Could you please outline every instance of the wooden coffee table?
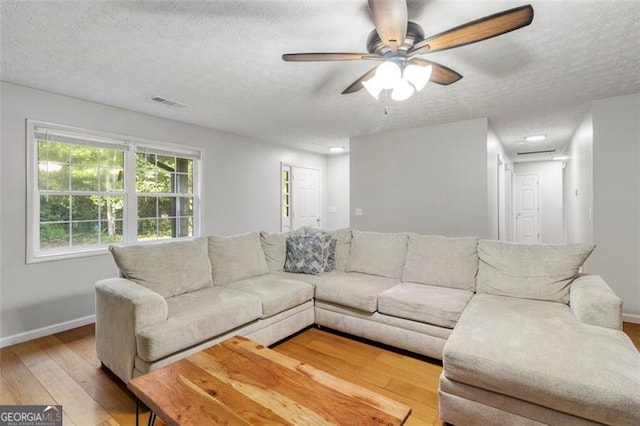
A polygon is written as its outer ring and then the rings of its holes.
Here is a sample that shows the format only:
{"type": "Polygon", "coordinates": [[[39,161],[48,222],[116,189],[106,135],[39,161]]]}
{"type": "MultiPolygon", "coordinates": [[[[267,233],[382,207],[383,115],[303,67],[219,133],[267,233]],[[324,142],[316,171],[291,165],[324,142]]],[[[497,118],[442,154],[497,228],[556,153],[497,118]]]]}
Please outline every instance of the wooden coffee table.
{"type": "Polygon", "coordinates": [[[337,378],[306,364],[283,355],[253,341],[240,337],[235,337],[172,364],[131,380],[127,385],[133,393],[168,425],[245,424],[320,425],[334,424],[383,425],[402,425],[412,411],[410,407],[362,387],[337,378]]]}

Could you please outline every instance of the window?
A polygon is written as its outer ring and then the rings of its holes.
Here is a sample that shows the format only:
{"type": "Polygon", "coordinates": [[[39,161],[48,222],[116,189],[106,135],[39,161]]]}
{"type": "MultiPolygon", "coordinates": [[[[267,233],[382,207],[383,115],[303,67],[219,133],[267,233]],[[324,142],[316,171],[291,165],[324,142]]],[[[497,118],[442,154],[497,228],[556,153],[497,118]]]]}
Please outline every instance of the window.
{"type": "Polygon", "coordinates": [[[191,237],[198,236],[199,203],[198,172],[201,153],[196,150],[189,150],[156,142],[137,140],[29,120],[29,191],[28,262],[104,252],[109,244],[191,237]]]}
{"type": "Polygon", "coordinates": [[[281,232],[286,232],[290,231],[291,225],[291,167],[287,165],[281,165],[281,232]]]}
{"type": "Polygon", "coordinates": [[[136,155],[136,187],[138,220],[137,235],[138,240],[143,240],[182,237],[193,236],[193,159],[142,152],[136,155]]]}

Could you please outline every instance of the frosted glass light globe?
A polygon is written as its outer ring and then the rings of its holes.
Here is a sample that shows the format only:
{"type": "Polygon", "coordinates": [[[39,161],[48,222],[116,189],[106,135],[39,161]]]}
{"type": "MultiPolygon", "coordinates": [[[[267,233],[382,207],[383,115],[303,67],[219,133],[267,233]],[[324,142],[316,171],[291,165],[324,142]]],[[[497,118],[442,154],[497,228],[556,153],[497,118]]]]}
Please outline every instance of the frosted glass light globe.
{"type": "Polygon", "coordinates": [[[362,82],[363,85],[368,92],[377,100],[381,91],[383,90],[380,80],[375,73],[374,76],[362,82]]]}
{"type": "Polygon", "coordinates": [[[403,77],[410,83],[414,86],[417,91],[421,91],[429,80],[432,72],[432,65],[425,66],[421,66],[414,64],[408,64],[405,69],[403,77]]]}
{"type": "Polygon", "coordinates": [[[386,61],[379,65],[375,73],[375,77],[380,81],[380,84],[383,89],[391,89],[398,84],[398,82],[401,78],[401,70],[399,66],[395,63],[391,61],[386,61]]]}
{"type": "Polygon", "coordinates": [[[409,84],[407,80],[403,78],[398,83],[393,89],[391,97],[394,101],[402,101],[408,99],[414,92],[413,86],[409,84]]]}

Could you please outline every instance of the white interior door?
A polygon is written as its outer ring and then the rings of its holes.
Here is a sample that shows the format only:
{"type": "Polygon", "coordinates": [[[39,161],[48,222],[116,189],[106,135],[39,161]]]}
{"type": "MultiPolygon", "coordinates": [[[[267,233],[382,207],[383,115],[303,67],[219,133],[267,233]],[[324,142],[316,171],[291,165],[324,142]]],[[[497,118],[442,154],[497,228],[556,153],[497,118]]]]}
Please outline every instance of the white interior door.
{"type": "Polygon", "coordinates": [[[291,199],[292,208],[291,213],[291,218],[292,230],[305,226],[316,227],[320,227],[320,171],[316,169],[309,169],[292,166],[291,199]]]}
{"type": "Polygon", "coordinates": [[[516,177],[516,215],[515,219],[516,237],[516,242],[531,243],[537,243],[540,241],[539,202],[539,178],[537,174],[518,174],[516,177]]]}

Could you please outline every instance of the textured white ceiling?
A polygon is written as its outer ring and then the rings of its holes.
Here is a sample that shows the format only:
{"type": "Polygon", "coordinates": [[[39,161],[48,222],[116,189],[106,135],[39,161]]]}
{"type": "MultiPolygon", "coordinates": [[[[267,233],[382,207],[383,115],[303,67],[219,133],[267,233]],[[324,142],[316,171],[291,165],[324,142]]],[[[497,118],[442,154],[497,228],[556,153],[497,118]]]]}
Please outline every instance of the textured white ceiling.
{"type": "MultiPolygon", "coordinates": [[[[389,101],[389,115],[384,115],[384,100],[376,101],[364,90],[352,95],[340,95],[341,91],[375,64],[370,62],[286,63],[281,60],[281,53],[325,51],[364,52],[367,34],[374,28],[364,1],[1,1],[1,79],[6,81],[324,153],[329,145],[348,145],[349,137],[486,116],[514,159],[518,150],[563,148],[592,100],[640,91],[640,1],[531,1],[536,14],[531,26],[482,42],[433,54],[428,57],[460,72],[465,78],[447,88],[432,84],[405,102],[389,101]],[[189,105],[188,109],[176,110],[147,101],[155,94],[189,105]],[[548,133],[546,143],[518,145],[526,134],[548,133]]],[[[526,3],[509,1],[409,1],[409,18],[422,26],[427,36],[484,16],[526,3]]]]}

